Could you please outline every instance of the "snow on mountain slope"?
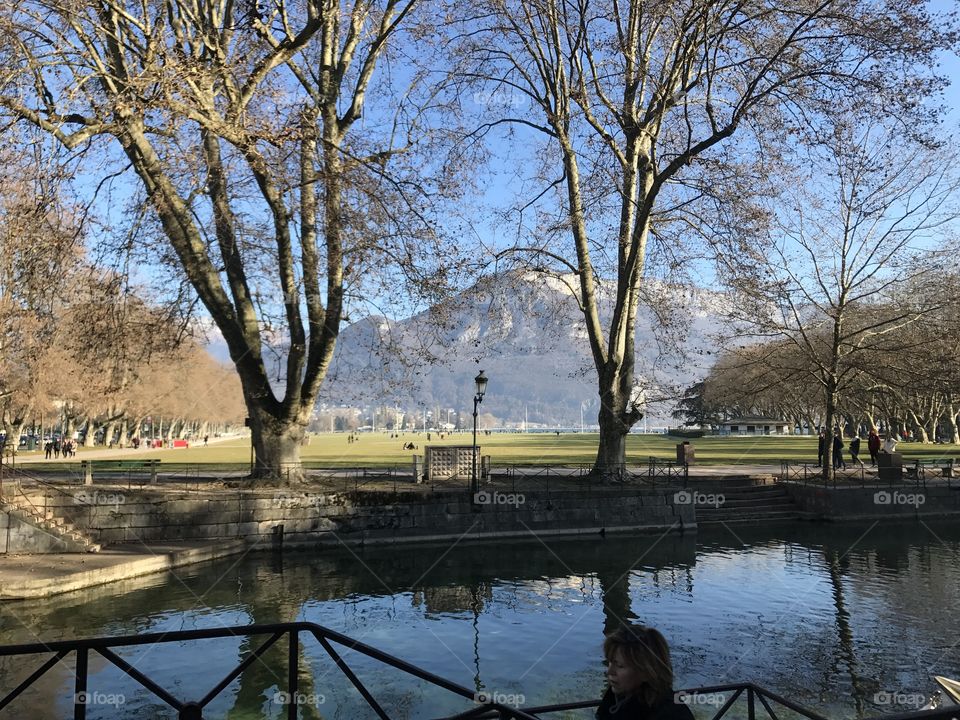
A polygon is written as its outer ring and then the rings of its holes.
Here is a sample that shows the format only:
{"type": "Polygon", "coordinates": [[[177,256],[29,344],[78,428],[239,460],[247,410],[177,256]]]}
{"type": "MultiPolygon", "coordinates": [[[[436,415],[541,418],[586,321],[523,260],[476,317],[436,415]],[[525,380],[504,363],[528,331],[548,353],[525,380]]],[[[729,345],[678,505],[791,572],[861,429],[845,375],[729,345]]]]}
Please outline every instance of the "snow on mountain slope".
{"type": "MultiPolygon", "coordinates": [[[[342,329],[332,369],[321,393],[320,402],[330,404],[395,405],[410,411],[420,407],[466,413],[472,411],[473,377],[482,368],[490,380],[481,411],[491,413],[504,424],[532,423],[578,427],[582,410],[585,425],[595,425],[598,403],[595,376],[586,331],[575,301],[566,285],[560,279],[517,274],[494,281],[483,282],[447,305],[398,322],[371,316],[342,329]]],[[[660,313],[642,306],[637,319],[637,375],[646,384],[646,398],[662,400],[647,407],[648,423],[666,424],[677,392],[705,375],[716,353],[716,339],[727,297],[722,294],[683,286],[651,285],[660,313]],[[657,319],[657,314],[672,319],[666,328],[657,319]]]]}

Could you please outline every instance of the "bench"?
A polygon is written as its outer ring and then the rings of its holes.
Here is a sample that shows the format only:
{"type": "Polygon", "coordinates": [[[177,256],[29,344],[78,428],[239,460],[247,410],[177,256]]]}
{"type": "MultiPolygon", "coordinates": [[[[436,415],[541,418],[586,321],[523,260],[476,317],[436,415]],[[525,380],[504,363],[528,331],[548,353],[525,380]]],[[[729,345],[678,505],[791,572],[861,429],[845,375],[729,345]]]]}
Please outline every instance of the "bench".
{"type": "Polygon", "coordinates": [[[925,479],[927,471],[935,471],[939,470],[942,477],[949,478],[954,477],[956,462],[955,458],[944,458],[932,460],[919,460],[915,461],[915,466],[912,473],[916,478],[921,480],[925,479]]]}
{"type": "Polygon", "coordinates": [[[157,459],[132,460],[102,460],[80,461],[84,476],[84,485],[92,485],[94,472],[100,473],[104,472],[141,473],[150,473],[150,483],[157,483],[157,472],[161,461],[157,459]]]}

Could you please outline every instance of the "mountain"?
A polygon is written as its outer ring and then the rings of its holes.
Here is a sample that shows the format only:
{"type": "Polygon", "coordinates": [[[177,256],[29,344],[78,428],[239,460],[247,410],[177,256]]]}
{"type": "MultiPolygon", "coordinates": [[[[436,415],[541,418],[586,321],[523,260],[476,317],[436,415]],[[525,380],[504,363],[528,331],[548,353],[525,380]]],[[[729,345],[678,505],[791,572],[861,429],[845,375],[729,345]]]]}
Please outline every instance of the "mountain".
{"type": "MultiPolygon", "coordinates": [[[[460,412],[463,424],[471,411],[475,376],[482,368],[490,381],[479,412],[492,414],[503,425],[580,427],[581,407],[585,426],[595,426],[598,402],[594,372],[585,327],[566,279],[516,273],[480,283],[449,303],[400,321],[370,316],[342,329],[334,361],[318,402],[323,406],[349,405],[398,407],[409,412],[439,412],[439,421],[460,412]]],[[[665,426],[680,391],[705,375],[715,357],[717,333],[728,298],[723,294],[687,286],[651,283],[637,322],[637,375],[648,400],[647,423],[665,426]]],[[[601,307],[611,306],[601,288],[601,307]]]]}

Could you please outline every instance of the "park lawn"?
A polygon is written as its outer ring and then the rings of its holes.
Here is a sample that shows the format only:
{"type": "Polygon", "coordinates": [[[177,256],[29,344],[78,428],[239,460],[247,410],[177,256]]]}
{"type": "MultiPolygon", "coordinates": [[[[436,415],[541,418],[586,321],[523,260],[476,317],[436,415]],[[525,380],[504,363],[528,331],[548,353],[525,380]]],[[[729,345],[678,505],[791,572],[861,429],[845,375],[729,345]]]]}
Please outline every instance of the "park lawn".
{"type": "MultiPolygon", "coordinates": [[[[393,438],[387,433],[359,433],[355,442],[349,442],[347,434],[327,433],[311,435],[309,445],[302,448],[302,459],[310,465],[331,467],[388,466],[408,466],[413,455],[423,455],[425,445],[452,445],[471,446],[471,433],[447,434],[442,441],[435,432],[427,442],[425,433],[406,433],[393,438]],[[409,441],[417,445],[417,450],[403,450],[403,445],[409,441]]],[[[597,433],[526,433],[496,433],[478,436],[481,455],[490,455],[495,465],[585,465],[593,462],[598,442],[597,433]]],[[[816,437],[707,437],[690,440],[695,448],[696,464],[778,464],[780,460],[816,462],[816,437]]],[[[136,458],[159,458],[165,463],[229,464],[250,462],[250,438],[237,438],[209,445],[137,453],[136,458]]],[[[676,445],[682,439],[661,435],[629,435],[627,444],[629,464],[645,465],[651,455],[666,460],[676,458],[676,445]]],[[[960,447],[951,445],[923,445],[915,443],[901,443],[897,449],[903,452],[905,460],[960,457],[960,447]]],[[[860,457],[869,461],[865,439],[860,457]]],[[[843,456],[850,461],[846,449],[843,456]]]]}

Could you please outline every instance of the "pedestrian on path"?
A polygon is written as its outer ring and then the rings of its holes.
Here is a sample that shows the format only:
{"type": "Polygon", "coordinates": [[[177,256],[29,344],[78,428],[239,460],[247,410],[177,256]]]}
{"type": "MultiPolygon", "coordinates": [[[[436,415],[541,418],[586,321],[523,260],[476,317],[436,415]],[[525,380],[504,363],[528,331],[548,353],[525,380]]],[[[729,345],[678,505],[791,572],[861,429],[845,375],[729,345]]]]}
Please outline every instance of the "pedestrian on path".
{"type": "Polygon", "coordinates": [[[867,443],[872,466],[876,466],[878,456],[882,443],[876,428],[871,428],[871,429],[868,435],[867,443]]]}
{"type": "Polygon", "coordinates": [[[861,442],[859,436],[855,434],[849,445],[849,451],[851,459],[851,463],[854,465],[862,465],[863,463],[859,459],[860,446],[861,442]]]}
{"type": "Polygon", "coordinates": [[[822,466],[824,461],[824,457],[826,448],[826,440],[825,433],[822,429],[819,434],[818,443],[818,458],[817,465],[822,466]]]}
{"type": "Polygon", "coordinates": [[[841,431],[838,427],[834,432],[832,444],[833,462],[833,466],[834,470],[839,469],[846,469],[846,464],[843,458],[843,454],[844,444],[841,435],[841,431]]]}

